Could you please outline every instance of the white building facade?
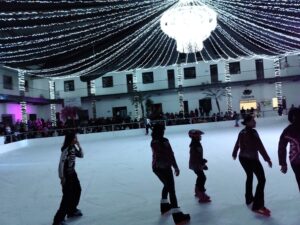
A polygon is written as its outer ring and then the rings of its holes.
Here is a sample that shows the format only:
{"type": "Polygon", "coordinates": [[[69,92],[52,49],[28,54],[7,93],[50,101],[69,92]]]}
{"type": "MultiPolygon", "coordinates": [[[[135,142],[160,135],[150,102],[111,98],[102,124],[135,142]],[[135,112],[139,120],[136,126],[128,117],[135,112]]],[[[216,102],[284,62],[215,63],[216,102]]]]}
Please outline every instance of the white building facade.
{"type": "MultiPolygon", "coordinates": [[[[145,103],[148,98],[153,103],[149,113],[178,113],[181,109],[179,97],[181,93],[185,113],[201,108],[208,104],[211,109],[210,114],[219,112],[214,96],[206,93],[222,94],[217,99],[219,103],[220,112],[225,112],[229,110],[238,111],[243,107],[246,109],[251,107],[258,108],[267,114],[276,114],[278,94],[278,83],[280,88],[280,94],[287,108],[300,105],[300,55],[280,57],[279,77],[275,72],[274,59],[256,58],[237,61],[200,62],[196,64],[189,64],[183,63],[178,65],[121,72],[111,72],[94,80],[89,83],[81,81],[79,77],[55,80],[55,97],[64,101],[64,106],[71,105],[80,107],[89,118],[97,117],[112,117],[116,115],[128,116],[134,119],[138,109],[139,119],[142,115],[141,103],[135,109],[134,96],[139,95],[143,100],[144,112],[146,107],[145,103]],[[94,90],[92,94],[89,88],[94,83],[94,90]],[[229,88],[230,95],[226,95],[225,87],[229,88]],[[180,82],[180,75],[183,75],[180,82]]],[[[19,96],[17,72],[3,68],[0,71],[0,78],[2,82],[0,86],[0,99],[8,95],[19,96]],[[12,79],[11,88],[4,83],[12,79]]],[[[25,96],[39,99],[42,98],[49,99],[49,80],[26,77],[27,90],[25,96]]],[[[34,104],[28,103],[27,114],[36,114],[36,118],[50,119],[50,106],[46,104],[34,104]]],[[[1,99],[0,106],[0,115],[6,115],[13,114],[13,120],[19,120],[18,103],[7,100],[1,99]],[[11,103],[16,107],[16,111],[12,111],[11,103]]],[[[58,103],[56,109],[59,114],[63,105],[58,103]]]]}

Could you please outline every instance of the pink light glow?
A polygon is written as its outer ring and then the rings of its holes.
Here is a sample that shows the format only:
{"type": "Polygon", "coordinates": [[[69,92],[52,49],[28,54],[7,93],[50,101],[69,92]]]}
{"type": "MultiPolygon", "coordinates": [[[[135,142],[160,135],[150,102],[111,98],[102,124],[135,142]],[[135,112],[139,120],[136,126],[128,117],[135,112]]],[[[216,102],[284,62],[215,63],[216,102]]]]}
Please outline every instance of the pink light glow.
{"type": "MultiPolygon", "coordinates": [[[[7,103],[6,106],[6,113],[9,114],[13,114],[14,116],[13,120],[14,119],[15,121],[13,122],[19,121],[17,120],[21,121],[22,119],[21,107],[20,104],[11,103],[7,103]]],[[[27,105],[26,109],[27,115],[30,114],[36,113],[32,106],[31,105],[27,105]]]]}

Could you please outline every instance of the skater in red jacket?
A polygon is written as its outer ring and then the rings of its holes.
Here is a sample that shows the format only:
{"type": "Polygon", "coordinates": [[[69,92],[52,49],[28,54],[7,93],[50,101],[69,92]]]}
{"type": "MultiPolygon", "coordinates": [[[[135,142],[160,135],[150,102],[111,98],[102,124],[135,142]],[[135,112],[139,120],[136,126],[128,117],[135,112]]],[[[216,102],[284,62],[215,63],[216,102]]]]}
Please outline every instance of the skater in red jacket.
{"type": "Polygon", "coordinates": [[[250,115],[246,115],[242,124],[246,126],[239,134],[232,155],[234,161],[237,157],[238,150],[240,149],[239,156],[239,160],[247,176],[246,183],[246,190],[245,197],[247,206],[253,202],[252,210],[257,213],[267,216],[270,216],[270,210],[265,207],[264,200],[264,189],[266,180],[263,168],[259,160],[258,152],[262,155],[263,159],[268,163],[269,167],[272,167],[272,162],[265,149],[256,130],[253,128],[256,126],[256,122],[254,118],[250,115]],[[256,176],[258,181],[255,194],[253,197],[252,187],[253,183],[253,174],[256,176]]]}
{"type": "Polygon", "coordinates": [[[174,154],[168,139],[164,137],[165,126],[160,123],[153,125],[151,146],[152,150],[152,170],[163,184],[163,187],[161,197],[161,202],[160,206],[161,210],[161,215],[172,209],[172,213],[173,219],[176,224],[187,222],[190,220],[189,214],[183,214],[178,206],[177,199],[175,191],[175,187],[172,166],[174,169],[175,176],[179,176],[180,171],[179,171],[174,154]],[[170,204],[168,201],[168,194],[170,199],[170,204]]]}
{"type": "Polygon", "coordinates": [[[288,118],[291,124],[286,127],[281,134],[278,146],[278,150],[279,164],[281,168],[282,173],[287,173],[287,169],[288,169],[286,160],[287,152],[287,146],[288,142],[290,144],[289,155],[290,163],[295,175],[299,190],[300,192],[300,109],[298,108],[294,108],[289,111],[288,118]]]}
{"type": "Polygon", "coordinates": [[[206,191],[205,187],[206,177],[203,171],[208,169],[208,168],[206,164],[207,160],[203,158],[203,149],[201,143],[201,138],[204,133],[202,131],[195,129],[193,129],[188,132],[190,139],[191,137],[191,142],[189,146],[190,147],[190,151],[189,168],[194,171],[197,176],[197,178],[195,188],[195,194],[199,199],[199,203],[204,203],[211,202],[210,196],[209,196],[205,193],[206,191]]]}
{"type": "Polygon", "coordinates": [[[65,135],[64,143],[61,149],[61,155],[59,165],[59,177],[61,180],[62,190],[63,194],[59,209],[54,217],[53,225],[65,225],[64,219],[67,214],[67,218],[83,216],[81,212],[77,207],[80,199],[81,191],[81,187],[75,169],[75,161],[76,157],[83,158],[83,152],[80,145],[74,132],[70,132],[65,135]]]}

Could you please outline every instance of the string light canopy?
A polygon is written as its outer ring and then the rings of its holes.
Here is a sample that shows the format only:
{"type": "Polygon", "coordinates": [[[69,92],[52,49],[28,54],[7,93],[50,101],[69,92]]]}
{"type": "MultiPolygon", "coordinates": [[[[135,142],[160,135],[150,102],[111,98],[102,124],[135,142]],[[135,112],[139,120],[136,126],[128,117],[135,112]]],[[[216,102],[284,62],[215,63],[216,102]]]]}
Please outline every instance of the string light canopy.
{"type": "MultiPolygon", "coordinates": [[[[81,80],[91,80],[111,71],[119,71],[170,65],[181,63],[189,63],[225,59],[240,59],[244,57],[269,57],[280,55],[299,54],[300,46],[300,2],[293,0],[259,0],[255,1],[241,0],[237,1],[227,0],[196,0],[192,1],[164,0],[153,0],[149,1],[137,0],[124,1],[120,0],[66,0],[62,1],[32,0],[2,0],[0,10],[0,64],[13,68],[25,70],[26,74],[44,77],[59,78],[81,76],[81,80]],[[193,39],[191,34],[198,34],[198,30],[205,30],[202,26],[192,30],[185,38],[190,38],[190,44],[179,44],[161,29],[161,23],[170,10],[180,9],[184,6],[189,9],[197,7],[198,11],[209,13],[205,16],[192,13],[203,20],[212,17],[208,21],[211,26],[201,38],[201,43],[197,38],[193,39]],[[212,15],[217,14],[217,19],[212,15]]],[[[192,26],[205,23],[192,21],[192,26]]]]}
{"type": "Polygon", "coordinates": [[[199,1],[191,0],[180,0],[178,4],[174,7],[166,11],[162,16],[160,20],[160,25],[162,30],[170,37],[176,40],[177,51],[183,53],[192,53],[201,51],[203,48],[203,41],[207,39],[210,35],[212,31],[216,28],[217,24],[217,15],[215,11],[210,8],[199,1]]]}

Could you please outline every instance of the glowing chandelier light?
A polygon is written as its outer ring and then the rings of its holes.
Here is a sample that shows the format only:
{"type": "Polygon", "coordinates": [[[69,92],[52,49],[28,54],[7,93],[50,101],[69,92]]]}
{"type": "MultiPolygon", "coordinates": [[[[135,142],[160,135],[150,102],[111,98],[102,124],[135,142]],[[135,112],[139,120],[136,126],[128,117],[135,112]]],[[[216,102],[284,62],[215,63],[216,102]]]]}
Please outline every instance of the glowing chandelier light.
{"type": "Polygon", "coordinates": [[[180,0],[178,4],[173,7],[165,12],[162,16],[160,20],[160,24],[162,31],[170,37],[176,40],[177,47],[177,51],[183,53],[192,53],[201,51],[203,48],[203,41],[207,39],[210,35],[212,31],[216,28],[217,24],[217,13],[213,10],[199,1],[200,0],[180,0]]]}

